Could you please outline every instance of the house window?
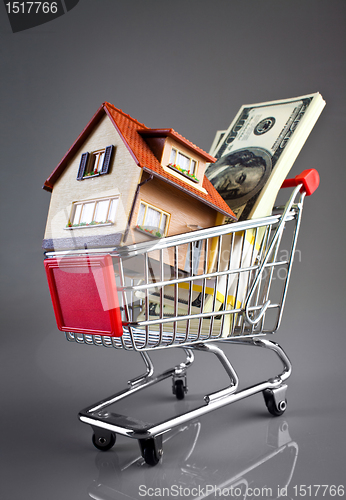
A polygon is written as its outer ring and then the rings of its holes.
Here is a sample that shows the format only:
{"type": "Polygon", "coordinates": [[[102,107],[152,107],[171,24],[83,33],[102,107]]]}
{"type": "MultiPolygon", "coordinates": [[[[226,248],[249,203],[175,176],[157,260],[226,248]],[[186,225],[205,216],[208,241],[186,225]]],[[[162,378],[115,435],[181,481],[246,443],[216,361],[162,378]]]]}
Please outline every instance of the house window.
{"type": "Polygon", "coordinates": [[[110,224],[115,222],[116,211],[118,202],[118,198],[113,197],[104,199],[79,202],[74,203],[72,209],[72,215],[66,227],[78,227],[91,226],[103,224],[110,224]]]}
{"type": "Polygon", "coordinates": [[[103,149],[104,150],[92,152],[91,159],[90,171],[94,173],[100,173],[102,168],[104,158],[105,154],[105,150],[103,149]]]}
{"type": "Polygon", "coordinates": [[[136,228],[157,237],[161,237],[166,236],[170,217],[170,214],[157,208],[152,206],[145,202],[141,201],[140,203],[138,215],[136,228]]]}
{"type": "Polygon", "coordinates": [[[196,176],[197,172],[197,161],[186,155],[182,153],[178,150],[174,148],[172,148],[170,156],[170,160],[168,166],[196,182],[199,182],[196,176]]]}
{"type": "Polygon", "coordinates": [[[114,146],[111,145],[103,149],[98,150],[90,153],[86,152],[81,155],[81,158],[78,171],[77,180],[82,180],[89,177],[97,175],[107,174],[109,171],[110,164],[114,146]]]}

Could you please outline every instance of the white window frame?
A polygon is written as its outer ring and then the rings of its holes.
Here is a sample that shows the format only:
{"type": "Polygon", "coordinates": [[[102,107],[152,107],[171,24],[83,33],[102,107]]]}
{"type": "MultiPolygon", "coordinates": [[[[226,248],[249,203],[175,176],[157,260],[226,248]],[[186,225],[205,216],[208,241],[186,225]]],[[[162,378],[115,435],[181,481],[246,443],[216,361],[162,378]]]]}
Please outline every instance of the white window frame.
{"type": "Polygon", "coordinates": [[[102,169],[103,161],[105,154],[105,148],[99,150],[97,150],[90,153],[90,156],[83,177],[84,178],[100,175],[101,169],[102,169]]]}
{"type": "Polygon", "coordinates": [[[97,227],[105,225],[111,225],[115,223],[116,214],[119,200],[119,196],[112,196],[110,197],[100,198],[96,199],[86,200],[74,202],[72,205],[71,215],[66,228],[71,229],[89,227],[97,227]],[[105,221],[96,221],[96,211],[98,203],[108,201],[108,205],[106,215],[105,221]],[[83,211],[83,207],[89,204],[94,204],[89,222],[81,222],[83,211]],[[78,220],[76,220],[76,214],[78,214],[78,220]],[[77,207],[81,207],[80,209],[77,207]]]}
{"type": "Polygon", "coordinates": [[[183,169],[190,172],[190,175],[194,175],[197,176],[198,162],[197,160],[186,154],[181,151],[175,147],[172,147],[170,155],[170,159],[168,167],[169,166],[173,166],[175,165],[181,168],[184,168],[179,165],[178,157],[180,155],[189,160],[189,164],[187,169],[183,169]],[[173,157],[174,154],[174,159],[173,157]]]}
{"type": "Polygon", "coordinates": [[[100,150],[92,152],[92,158],[91,162],[92,170],[93,172],[100,173],[102,167],[105,154],[105,148],[100,150]]]}
{"type": "MultiPolygon", "coordinates": [[[[158,232],[161,232],[162,215],[166,215],[166,222],[164,230],[160,237],[163,237],[167,235],[171,214],[145,201],[141,200],[139,204],[138,211],[137,219],[136,228],[137,229],[143,232],[143,228],[142,230],[141,227],[146,228],[145,220],[148,212],[148,208],[160,213],[160,217],[159,224],[157,228],[158,232]],[[140,208],[143,204],[144,208],[143,222],[139,223],[140,208]]],[[[157,236],[155,234],[144,230],[145,233],[153,236],[157,236]]]]}

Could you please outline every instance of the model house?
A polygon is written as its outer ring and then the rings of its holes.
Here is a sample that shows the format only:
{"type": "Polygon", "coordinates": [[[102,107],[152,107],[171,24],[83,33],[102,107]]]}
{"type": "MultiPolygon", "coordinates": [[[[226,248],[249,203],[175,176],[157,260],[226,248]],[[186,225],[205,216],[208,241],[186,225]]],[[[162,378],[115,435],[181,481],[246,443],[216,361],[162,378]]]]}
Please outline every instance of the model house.
{"type": "Polygon", "coordinates": [[[226,218],[235,219],[234,214],[204,175],[207,164],[216,160],[172,129],[150,129],[106,101],[101,106],[44,184],[44,189],[52,193],[43,244],[44,250],[65,250],[104,247],[114,247],[187,232],[194,229],[210,227],[225,222],[226,218]]]}

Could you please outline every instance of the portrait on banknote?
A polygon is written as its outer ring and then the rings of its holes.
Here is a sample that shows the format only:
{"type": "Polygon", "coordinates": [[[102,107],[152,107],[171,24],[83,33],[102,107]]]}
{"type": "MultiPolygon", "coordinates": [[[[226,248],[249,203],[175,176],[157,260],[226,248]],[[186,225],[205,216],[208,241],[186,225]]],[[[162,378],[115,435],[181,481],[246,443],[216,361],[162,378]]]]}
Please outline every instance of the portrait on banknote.
{"type": "MultiPolygon", "coordinates": [[[[242,106],[228,129],[217,132],[210,152],[217,160],[214,164],[210,164],[206,171],[206,175],[216,189],[241,221],[252,216],[254,208],[260,197],[267,194],[269,183],[271,190],[277,192],[280,186],[318,116],[323,106],[323,102],[319,93],[286,100],[242,106]]],[[[268,212],[272,208],[269,199],[268,212]]]]}
{"type": "Polygon", "coordinates": [[[231,208],[236,208],[246,203],[258,193],[262,189],[270,174],[272,167],[271,157],[268,152],[260,148],[253,148],[249,147],[226,154],[222,156],[213,164],[208,168],[208,177],[219,193],[231,208]]]}

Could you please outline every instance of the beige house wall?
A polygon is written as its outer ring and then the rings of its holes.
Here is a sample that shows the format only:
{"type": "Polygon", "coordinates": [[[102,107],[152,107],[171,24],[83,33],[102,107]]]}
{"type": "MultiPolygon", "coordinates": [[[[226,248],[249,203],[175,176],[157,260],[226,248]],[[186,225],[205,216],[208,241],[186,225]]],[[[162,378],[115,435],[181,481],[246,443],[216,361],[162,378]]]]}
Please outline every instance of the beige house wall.
{"type": "Polygon", "coordinates": [[[44,238],[52,240],[66,238],[104,236],[125,231],[135,192],[143,171],[138,167],[109,118],[105,115],[79,150],[71,160],[66,168],[55,184],[52,192],[46,228],[44,238]],[[80,228],[66,229],[71,213],[73,202],[97,199],[112,196],[119,196],[115,225],[95,226],[80,228]],[[104,148],[110,145],[115,145],[108,174],[88,178],[78,181],[77,177],[81,156],[85,152],[91,152],[104,148]]]}
{"type": "Polygon", "coordinates": [[[169,213],[171,215],[168,230],[167,236],[181,234],[190,231],[189,226],[197,226],[204,228],[214,226],[216,221],[217,211],[188,194],[156,178],[141,187],[132,220],[132,225],[136,225],[139,206],[141,200],[150,204],[159,209],[169,213]]]}

